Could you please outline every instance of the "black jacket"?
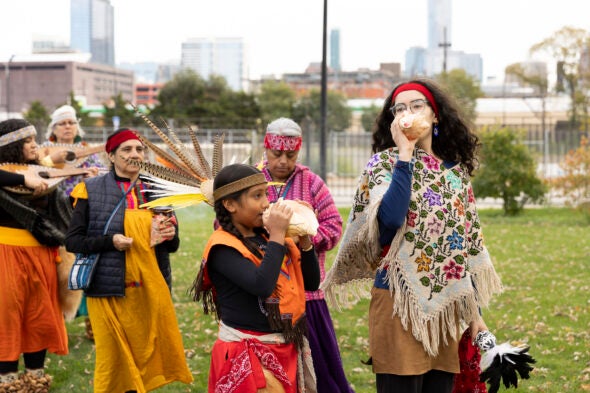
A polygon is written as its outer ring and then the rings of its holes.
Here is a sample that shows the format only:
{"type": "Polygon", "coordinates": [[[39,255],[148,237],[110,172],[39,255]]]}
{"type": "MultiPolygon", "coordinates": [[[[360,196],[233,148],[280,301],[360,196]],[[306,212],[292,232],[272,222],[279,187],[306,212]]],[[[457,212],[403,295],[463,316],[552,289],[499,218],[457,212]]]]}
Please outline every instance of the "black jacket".
{"type": "MultiPolygon", "coordinates": [[[[125,203],[121,205],[115,214],[110,224],[106,235],[102,234],[105,225],[111,213],[123,195],[116,182],[114,170],[105,175],[85,180],[89,200],[78,200],[66,237],[65,245],[68,251],[76,253],[93,253],[100,252],[100,258],[95,269],[94,276],[90,288],[85,291],[87,296],[94,297],[125,296],[125,253],[116,249],[112,241],[113,235],[119,233],[124,234],[124,221],[125,203]]],[[[179,246],[178,230],[174,239],[161,243],[155,247],[156,258],[161,272],[169,287],[171,286],[171,273],[169,253],[177,250],[179,246]]]]}

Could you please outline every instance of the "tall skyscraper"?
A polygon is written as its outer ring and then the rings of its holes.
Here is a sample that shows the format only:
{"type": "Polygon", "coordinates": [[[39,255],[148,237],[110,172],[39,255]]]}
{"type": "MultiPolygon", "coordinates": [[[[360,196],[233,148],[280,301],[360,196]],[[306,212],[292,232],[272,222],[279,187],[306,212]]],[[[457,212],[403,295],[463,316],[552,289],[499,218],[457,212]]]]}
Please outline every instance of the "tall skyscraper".
{"type": "Polygon", "coordinates": [[[340,56],[340,33],[339,29],[332,29],[330,33],[330,47],[329,45],[330,60],[329,64],[331,69],[334,71],[341,71],[340,56]]]}
{"type": "Polygon", "coordinates": [[[87,52],[92,54],[91,62],[115,66],[114,35],[114,10],[109,0],[71,0],[71,22],[70,47],[81,52],[87,52]]]}
{"type": "Polygon", "coordinates": [[[212,75],[219,75],[224,77],[231,88],[236,91],[245,90],[247,79],[245,47],[242,38],[224,38],[215,37],[211,38],[194,38],[182,43],[181,64],[182,68],[191,68],[205,79],[207,79],[212,75]]]}
{"type": "Polygon", "coordinates": [[[447,42],[451,42],[452,32],[451,28],[452,26],[452,17],[451,19],[452,11],[452,0],[428,0],[428,49],[431,50],[438,49],[440,44],[447,42]],[[444,38],[446,28],[446,40],[444,38]]]}
{"type": "Polygon", "coordinates": [[[453,69],[463,69],[468,74],[481,81],[483,76],[483,62],[481,56],[476,53],[468,53],[451,49],[452,37],[452,0],[428,0],[428,42],[426,48],[418,47],[413,47],[406,50],[405,59],[405,67],[404,74],[408,77],[412,77],[422,75],[429,76],[433,76],[444,71],[450,72],[453,69]]]}

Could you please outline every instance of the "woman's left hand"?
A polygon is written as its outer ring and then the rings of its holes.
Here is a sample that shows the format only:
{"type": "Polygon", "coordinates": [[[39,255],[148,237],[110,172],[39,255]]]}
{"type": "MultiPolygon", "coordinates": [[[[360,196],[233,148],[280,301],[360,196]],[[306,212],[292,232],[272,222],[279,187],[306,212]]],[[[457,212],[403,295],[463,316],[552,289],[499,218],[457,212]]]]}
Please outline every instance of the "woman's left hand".
{"type": "Polygon", "coordinates": [[[487,326],[481,317],[478,317],[477,319],[471,322],[470,321],[469,327],[471,335],[471,339],[473,343],[474,342],[477,335],[480,331],[486,331],[488,330],[487,326]]]}
{"type": "Polygon", "coordinates": [[[159,231],[161,236],[166,239],[171,239],[175,236],[176,232],[176,227],[169,221],[164,221],[160,224],[159,229],[159,231]]]}

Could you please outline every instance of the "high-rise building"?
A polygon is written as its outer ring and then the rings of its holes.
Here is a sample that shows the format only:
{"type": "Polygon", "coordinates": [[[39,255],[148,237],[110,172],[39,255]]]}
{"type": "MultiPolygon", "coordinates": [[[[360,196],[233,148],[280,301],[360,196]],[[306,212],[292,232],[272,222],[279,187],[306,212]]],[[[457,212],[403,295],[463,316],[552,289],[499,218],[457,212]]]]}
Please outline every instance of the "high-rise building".
{"type": "Polygon", "coordinates": [[[332,29],[330,33],[330,47],[329,45],[330,53],[330,68],[334,71],[341,71],[340,56],[340,33],[339,29],[332,29]]]}
{"type": "Polygon", "coordinates": [[[71,48],[83,52],[92,53],[91,62],[115,66],[114,35],[114,10],[109,0],[71,0],[71,13],[70,44],[71,48]]]}
{"type": "Polygon", "coordinates": [[[451,32],[452,24],[452,8],[451,6],[452,0],[428,0],[428,49],[431,50],[439,48],[439,45],[443,43],[449,42],[452,36],[451,32]],[[445,28],[446,30],[446,38],[445,35],[445,28]]]}
{"type": "Polygon", "coordinates": [[[211,38],[192,38],[187,41],[182,43],[181,64],[183,68],[191,68],[205,79],[207,79],[212,75],[219,75],[225,78],[230,88],[237,91],[246,90],[247,74],[246,65],[246,56],[244,44],[242,38],[226,38],[215,37],[211,38]]]}

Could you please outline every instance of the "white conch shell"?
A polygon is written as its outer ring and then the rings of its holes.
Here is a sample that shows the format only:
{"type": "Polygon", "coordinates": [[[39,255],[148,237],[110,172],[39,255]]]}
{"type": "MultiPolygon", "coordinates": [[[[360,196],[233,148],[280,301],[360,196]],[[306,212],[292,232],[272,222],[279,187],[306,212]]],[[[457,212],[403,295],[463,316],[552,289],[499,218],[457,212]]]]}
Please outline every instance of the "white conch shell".
{"type": "Polygon", "coordinates": [[[431,126],[430,122],[421,114],[407,114],[399,119],[398,123],[402,131],[406,136],[410,140],[412,140],[420,138],[424,135],[430,130],[431,126]]]}
{"type": "MultiPolygon", "coordinates": [[[[295,200],[285,200],[281,198],[276,203],[284,204],[290,207],[293,211],[288,230],[286,235],[287,237],[306,236],[304,235],[315,236],[317,233],[317,229],[320,226],[314,211],[306,205],[295,200]]],[[[263,221],[268,220],[270,209],[275,203],[271,203],[268,209],[263,213],[263,221]]]]}

